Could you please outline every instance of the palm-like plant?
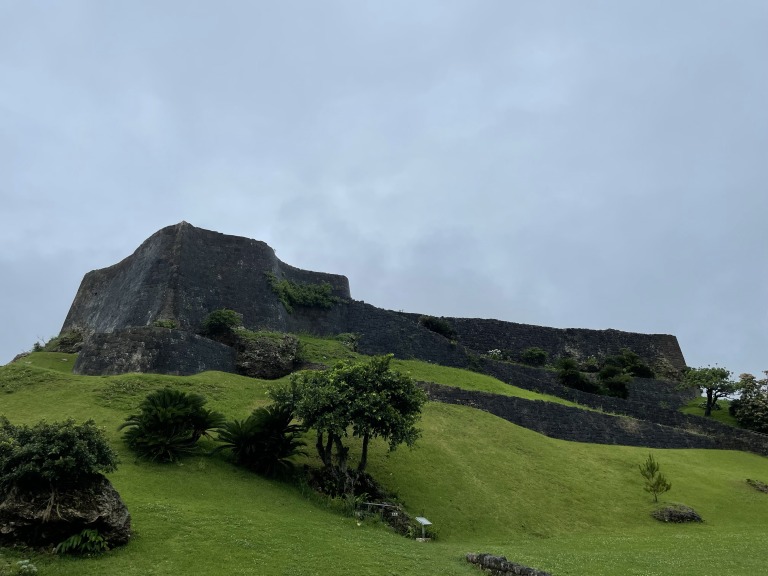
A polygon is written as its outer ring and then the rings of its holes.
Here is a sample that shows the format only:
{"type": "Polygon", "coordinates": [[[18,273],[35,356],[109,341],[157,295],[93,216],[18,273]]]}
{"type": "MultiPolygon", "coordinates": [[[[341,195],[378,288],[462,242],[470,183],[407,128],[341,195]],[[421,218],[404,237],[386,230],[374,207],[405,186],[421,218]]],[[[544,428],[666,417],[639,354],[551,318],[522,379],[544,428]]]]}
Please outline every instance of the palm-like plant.
{"type": "Polygon", "coordinates": [[[140,413],[129,416],[119,429],[127,428],[124,438],[129,447],[141,457],[160,462],[171,462],[195,451],[197,442],[202,435],[210,436],[209,431],[220,428],[225,420],[222,414],[204,408],[206,401],[201,395],[165,388],[150,394],[140,403],[140,413]]]}
{"type": "Polygon", "coordinates": [[[292,467],[291,456],[304,453],[302,447],[306,444],[300,438],[302,428],[292,423],[293,415],[290,408],[271,405],[266,407],[257,409],[246,419],[227,422],[220,429],[217,440],[224,443],[213,451],[216,452],[231,448],[236,463],[263,475],[273,477],[289,471],[292,467]]]}

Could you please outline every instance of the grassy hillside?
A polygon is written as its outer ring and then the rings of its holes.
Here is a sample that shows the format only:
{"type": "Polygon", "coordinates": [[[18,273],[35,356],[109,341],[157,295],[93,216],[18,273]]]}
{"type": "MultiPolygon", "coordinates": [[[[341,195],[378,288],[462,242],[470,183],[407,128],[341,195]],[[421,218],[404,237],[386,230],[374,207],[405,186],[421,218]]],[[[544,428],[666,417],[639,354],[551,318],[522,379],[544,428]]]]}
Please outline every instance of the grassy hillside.
{"type": "MultiPolygon", "coordinates": [[[[559,576],[608,575],[749,575],[762,573],[768,562],[764,542],[768,532],[768,496],[746,486],[747,477],[768,481],[768,459],[740,452],[693,450],[652,450],[674,488],[662,498],[694,507],[706,521],[700,525],[665,525],[650,518],[652,498],[642,491],[637,465],[646,458],[649,449],[573,443],[551,439],[469,407],[427,403],[421,424],[423,436],[415,450],[401,449],[389,454],[381,444],[373,445],[369,464],[371,473],[398,496],[412,513],[423,514],[435,524],[440,538],[425,545],[396,535],[373,519],[361,522],[342,513],[340,505],[304,494],[300,488],[267,480],[235,468],[224,458],[200,456],[185,460],[182,465],[156,465],[134,460],[115,429],[149,391],[167,385],[205,394],[211,407],[239,419],[266,402],[268,382],[213,371],[188,378],[153,375],[85,377],[71,375],[73,356],[39,352],[0,370],[0,412],[16,423],[91,417],[104,427],[123,464],[110,478],[132,511],[135,537],[129,545],[97,558],[83,559],[34,556],[41,575],[164,574],[372,575],[481,574],[462,559],[468,551],[494,552],[559,576]]],[[[396,364],[418,379],[540,399],[546,398],[478,374],[409,361],[396,364]]],[[[323,362],[355,355],[339,343],[311,340],[310,359],[323,362]]]]}

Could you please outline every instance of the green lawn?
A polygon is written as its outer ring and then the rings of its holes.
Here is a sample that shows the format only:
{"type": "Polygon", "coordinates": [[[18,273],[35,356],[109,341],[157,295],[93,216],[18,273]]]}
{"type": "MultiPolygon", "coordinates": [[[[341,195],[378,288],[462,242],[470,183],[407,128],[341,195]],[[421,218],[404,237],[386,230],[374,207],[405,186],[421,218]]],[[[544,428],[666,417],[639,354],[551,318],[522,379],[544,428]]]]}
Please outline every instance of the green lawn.
{"type": "MultiPolygon", "coordinates": [[[[427,544],[404,539],[374,520],[361,521],[343,514],[333,504],[303,495],[298,487],[263,479],[233,467],[225,458],[201,456],[185,460],[182,465],[155,465],[135,460],[122,443],[117,427],[149,391],[167,385],[205,394],[212,408],[239,419],[267,401],[266,392],[271,383],[213,371],[188,378],[139,374],[105,377],[84,377],[71,375],[72,356],[41,352],[0,370],[0,412],[16,423],[91,417],[104,428],[123,464],[110,477],[131,511],[136,535],[129,545],[96,558],[76,559],[32,555],[41,575],[179,575],[259,574],[272,575],[368,575],[481,574],[462,559],[466,552],[493,552],[561,576],[608,575],[733,576],[762,574],[768,564],[768,496],[747,486],[746,478],[768,481],[768,458],[733,451],[652,450],[673,487],[662,498],[694,507],[706,521],[700,525],[666,525],[651,519],[652,498],[642,490],[638,468],[649,449],[574,443],[548,438],[472,408],[428,402],[421,421],[422,437],[414,450],[403,448],[389,454],[381,443],[371,446],[370,472],[401,499],[412,514],[423,514],[433,522],[440,538],[427,544]]],[[[529,394],[479,374],[416,362],[396,362],[396,367],[419,379],[500,393],[529,394]]],[[[316,358],[354,355],[345,347],[318,343],[312,353],[316,358]]]]}
{"type": "MultiPolygon", "coordinates": [[[[722,400],[718,400],[719,410],[713,410],[711,414],[712,419],[731,426],[738,427],[738,424],[733,416],[729,413],[728,409],[730,405],[730,401],[720,399],[722,400]]],[[[680,410],[684,413],[704,417],[705,408],[701,405],[706,401],[703,397],[699,397],[692,400],[680,410]]]]}

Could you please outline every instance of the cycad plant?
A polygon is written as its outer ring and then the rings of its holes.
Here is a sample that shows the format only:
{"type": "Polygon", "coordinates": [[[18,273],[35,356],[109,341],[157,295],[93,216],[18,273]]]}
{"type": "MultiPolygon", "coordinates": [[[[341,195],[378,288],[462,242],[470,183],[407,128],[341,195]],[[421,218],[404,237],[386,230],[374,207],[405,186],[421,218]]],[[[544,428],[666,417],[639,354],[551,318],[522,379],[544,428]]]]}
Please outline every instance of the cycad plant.
{"type": "Polygon", "coordinates": [[[172,462],[196,451],[196,444],[203,435],[210,437],[209,431],[220,428],[225,420],[222,414],[204,408],[206,400],[200,395],[167,388],[163,388],[148,395],[141,403],[139,413],[129,416],[119,429],[127,429],[124,434],[125,441],[140,457],[159,462],[172,462]]]}
{"type": "Polygon", "coordinates": [[[213,451],[216,452],[231,448],[236,463],[263,475],[273,477],[289,471],[292,467],[291,457],[298,454],[303,454],[304,441],[300,439],[302,428],[292,423],[293,415],[289,407],[270,406],[256,409],[249,417],[243,420],[235,420],[228,422],[221,427],[217,440],[224,443],[213,451]]]}

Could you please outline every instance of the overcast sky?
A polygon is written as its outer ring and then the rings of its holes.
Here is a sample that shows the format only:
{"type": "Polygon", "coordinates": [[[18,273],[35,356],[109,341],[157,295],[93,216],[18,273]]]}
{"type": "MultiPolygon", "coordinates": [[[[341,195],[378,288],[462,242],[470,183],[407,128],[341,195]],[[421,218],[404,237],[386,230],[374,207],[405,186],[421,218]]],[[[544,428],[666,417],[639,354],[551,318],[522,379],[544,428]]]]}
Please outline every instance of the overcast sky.
{"type": "Polygon", "coordinates": [[[606,328],[677,335],[689,366],[719,364],[737,373],[768,370],[768,4],[763,0],[587,0],[295,1],[66,1],[0,0],[0,363],[58,333],[85,272],[117,263],[159,228],[185,220],[198,227],[264,240],[290,265],[349,276],[353,297],[384,308],[450,316],[480,317],[560,327],[606,328]]]}

